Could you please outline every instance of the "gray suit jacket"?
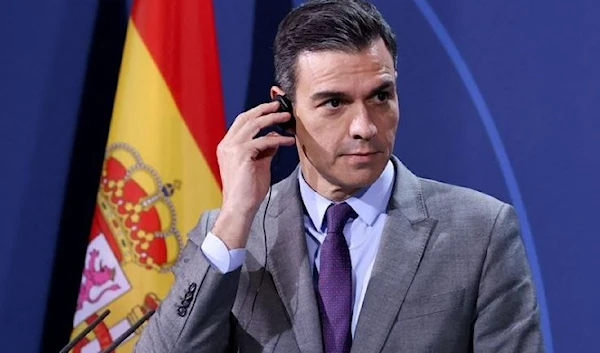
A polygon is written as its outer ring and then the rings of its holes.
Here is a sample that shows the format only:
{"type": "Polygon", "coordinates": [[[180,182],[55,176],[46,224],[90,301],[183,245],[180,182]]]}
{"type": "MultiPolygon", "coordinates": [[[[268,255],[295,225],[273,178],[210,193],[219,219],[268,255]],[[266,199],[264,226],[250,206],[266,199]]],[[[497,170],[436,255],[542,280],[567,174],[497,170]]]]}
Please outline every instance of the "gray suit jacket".
{"type": "MultiPolygon", "coordinates": [[[[471,190],[416,177],[393,156],[396,178],[381,242],[358,321],[352,348],[352,353],[363,352],[543,352],[537,301],[516,215],[512,207],[493,198],[471,190]]],[[[211,266],[201,251],[200,245],[217,217],[218,210],[203,213],[198,225],[189,233],[189,241],[175,270],[176,280],[169,294],[143,331],[136,347],[136,353],[196,352],[323,352],[319,317],[304,235],[303,215],[296,170],[291,176],[274,186],[269,204],[265,201],[257,213],[248,242],[246,260],[242,268],[224,275],[211,266]]]]}

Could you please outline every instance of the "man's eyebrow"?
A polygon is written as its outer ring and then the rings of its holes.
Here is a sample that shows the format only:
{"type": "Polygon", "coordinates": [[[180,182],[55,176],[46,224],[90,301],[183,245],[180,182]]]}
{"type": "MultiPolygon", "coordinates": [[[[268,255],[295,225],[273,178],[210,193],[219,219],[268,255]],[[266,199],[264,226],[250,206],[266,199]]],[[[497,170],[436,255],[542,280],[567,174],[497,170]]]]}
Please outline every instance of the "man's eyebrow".
{"type": "Polygon", "coordinates": [[[318,101],[328,99],[334,98],[341,99],[347,98],[350,96],[349,95],[343,92],[339,91],[325,90],[327,91],[323,91],[317,92],[315,93],[310,96],[310,100],[314,101],[318,101]]]}
{"type": "MultiPolygon", "coordinates": [[[[335,98],[338,99],[349,99],[350,96],[348,94],[341,91],[326,90],[324,91],[316,92],[310,96],[310,100],[314,101],[318,101],[322,100],[335,98]]],[[[391,88],[395,88],[395,84],[393,80],[386,80],[375,88],[370,91],[368,97],[374,96],[381,92],[391,88]]]]}
{"type": "Polygon", "coordinates": [[[368,97],[372,97],[383,91],[390,89],[395,87],[395,84],[393,80],[385,80],[384,82],[372,90],[370,92],[368,96],[368,97]]]}

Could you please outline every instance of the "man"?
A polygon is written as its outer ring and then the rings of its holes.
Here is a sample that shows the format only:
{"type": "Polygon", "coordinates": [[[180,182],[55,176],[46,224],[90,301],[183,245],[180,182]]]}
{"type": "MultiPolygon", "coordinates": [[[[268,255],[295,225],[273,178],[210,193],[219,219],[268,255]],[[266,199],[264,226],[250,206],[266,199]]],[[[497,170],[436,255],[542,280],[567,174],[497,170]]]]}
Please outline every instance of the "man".
{"type": "Polygon", "coordinates": [[[275,42],[276,85],[270,95],[285,95],[291,102],[296,123],[293,137],[273,133],[256,138],[260,130],[292,119],[289,113],[278,112],[279,102],[265,103],[239,115],[217,149],[223,188],[223,207],[203,214],[196,228],[192,230],[175,272],[176,280],[171,291],[140,337],[135,352],[455,352],[543,352],[535,293],[521,239],[517,218],[512,207],[481,193],[416,177],[392,153],[399,117],[398,98],[396,94],[396,42],[391,29],[372,5],[359,0],[308,2],[292,11],[281,23],[275,42]],[[278,147],[296,144],[301,164],[290,176],[270,189],[270,163],[278,147]]]}

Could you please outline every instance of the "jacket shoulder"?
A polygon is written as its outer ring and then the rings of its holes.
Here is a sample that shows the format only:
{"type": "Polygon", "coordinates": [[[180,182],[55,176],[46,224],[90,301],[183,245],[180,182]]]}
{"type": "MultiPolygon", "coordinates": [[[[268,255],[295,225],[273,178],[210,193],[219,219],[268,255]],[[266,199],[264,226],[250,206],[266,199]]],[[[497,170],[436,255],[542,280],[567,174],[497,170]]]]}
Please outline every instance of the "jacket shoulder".
{"type": "Polygon", "coordinates": [[[438,220],[471,227],[476,226],[480,226],[486,229],[490,229],[503,209],[508,207],[512,212],[512,206],[505,202],[491,195],[469,188],[424,178],[418,178],[421,186],[423,200],[429,216],[438,220]]]}

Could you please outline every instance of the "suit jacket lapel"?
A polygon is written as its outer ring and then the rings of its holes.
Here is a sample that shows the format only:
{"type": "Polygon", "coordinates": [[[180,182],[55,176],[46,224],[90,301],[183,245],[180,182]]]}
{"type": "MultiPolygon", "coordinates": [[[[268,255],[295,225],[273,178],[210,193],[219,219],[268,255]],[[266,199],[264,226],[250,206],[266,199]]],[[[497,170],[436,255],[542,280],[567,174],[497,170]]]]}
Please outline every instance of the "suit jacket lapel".
{"type": "Polygon", "coordinates": [[[381,241],[357,325],[353,342],[352,352],[379,352],[389,334],[415,275],[431,232],[436,222],[432,219],[428,218],[421,192],[419,180],[393,156],[396,173],[394,188],[388,209],[388,218],[384,228],[381,241]]]}
{"type": "Polygon", "coordinates": [[[265,225],[267,233],[268,249],[268,258],[267,269],[271,274],[279,295],[285,307],[301,352],[322,352],[323,348],[320,321],[311,271],[311,267],[308,260],[302,209],[296,171],[285,180],[272,199],[273,204],[269,208],[265,225]]]}

